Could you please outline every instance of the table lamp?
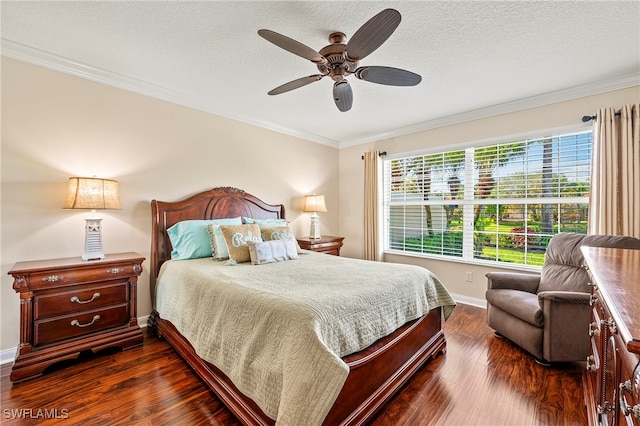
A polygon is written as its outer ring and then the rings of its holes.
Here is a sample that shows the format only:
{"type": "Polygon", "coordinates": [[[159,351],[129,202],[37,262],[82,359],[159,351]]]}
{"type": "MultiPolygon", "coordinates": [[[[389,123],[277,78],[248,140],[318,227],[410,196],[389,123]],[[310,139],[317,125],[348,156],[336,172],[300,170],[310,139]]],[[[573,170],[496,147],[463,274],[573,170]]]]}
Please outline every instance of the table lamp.
{"type": "MultiPolygon", "coordinates": [[[[94,214],[96,210],[117,209],[121,209],[118,186],[117,181],[107,179],[80,177],[70,177],[68,186],[66,200],[63,208],[68,209],[91,209],[94,214]]],[[[101,227],[101,218],[94,217],[85,219],[85,248],[82,256],[82,260],[94,260],[104,258],[101,227]]]]}
{"type": "Polygon", "coordinates": [[[319,218],[316,212],[327,212],[324,195],[317,195],[313,194],[311,195],[305,195],[305,201],[303,211],[306,212],[312,212],[311,218],[310,235],[310,239],[320,239],[321,237],[320,233],[319,218]]]}

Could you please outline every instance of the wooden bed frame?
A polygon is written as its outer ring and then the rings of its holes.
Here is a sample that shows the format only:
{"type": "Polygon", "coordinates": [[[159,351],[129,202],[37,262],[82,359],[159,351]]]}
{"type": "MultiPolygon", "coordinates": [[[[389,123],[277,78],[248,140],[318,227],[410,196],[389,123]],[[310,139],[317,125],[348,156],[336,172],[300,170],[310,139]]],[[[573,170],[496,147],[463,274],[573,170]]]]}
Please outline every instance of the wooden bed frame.
{"type": "MultiPolygon", "coordinates": [[[[284,205],[270,205],[250,194],[232,187],[221,187],[199,193],[177,202],[152,201],[152,237],[150,283],[151,293],[154,309],[149,318],[148,326],[171,345],[244,425],[274,425],[274,421],[265,415],[253,401],[241,393],[221,371],[198,356],[191,345],[170,322],[160,318],[155,308],[155,290],[156,280],[162,263],[170,258],[172,248],[167,232],[168,228],[179,221],[191,219],[208,219],[243,216],[257,218],[285,218],[284,205]]],[[[446,351],[446,342],[441,327],[441,308],[436,308],[420,319],[408,323],[392,334],[378,341],[364,350],[343,358],[351,370],[342,390],[324,421],[324,425],[360,425],[371,419],[375,414],[426,361],[446,351]]]]}

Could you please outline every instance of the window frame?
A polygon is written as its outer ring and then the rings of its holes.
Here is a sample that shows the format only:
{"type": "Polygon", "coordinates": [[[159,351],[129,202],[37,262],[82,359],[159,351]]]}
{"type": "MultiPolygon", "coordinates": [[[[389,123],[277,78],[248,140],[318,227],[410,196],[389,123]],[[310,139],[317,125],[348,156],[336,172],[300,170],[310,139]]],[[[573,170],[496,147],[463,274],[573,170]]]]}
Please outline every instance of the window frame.
{"type": "MultiPolygon", "coordinates": [[[[425,156],[479,148],[523,141],[529,142],[577,134],[591,133],[591,137],[593,142],[593,130],[591,125],[582,124],[546,130],[533,131],[526,133],[466,142],[447,146],[442,145],[419,150],[397,153],[387,156],[383,159],[382,196],[381,204],[382,208],[383,228],[381,234],[384,254],[433,259],[459,263],[472,264],[521,270],[540,271],[542,266],[476,258],[473,253],[473,244],[469,244],[469,240],[474,238],[473,207],[477,204],[507,204],[511,199],[492,198],[487,200],[473,199],[474,187],[473,179],[474,173],[463,172],[465,195],[455,203],[463,205],[463,251],[462,256],[458,256],[408,251],[401,249],[390,248],[390,220],[389,215],[391,202],[387,195],[390,191],[390,176],[387,176],[387,169],[393,160],[404,159],[419,156],[425,156]]],[[[561,198],[564,204],[587,204],[588,209],[589,195],[577,197],[527,198],[519,198],[512,200],[523,205],[542,204],[551,204],[548,202],[561,198]]],[[[424,200],[419,204],[442,205],[442,201],[436,200],[424,200]]],[[[473,159],[469,160],[469,156],[465,155],[465,168],[474,168],[473,159]]]]}

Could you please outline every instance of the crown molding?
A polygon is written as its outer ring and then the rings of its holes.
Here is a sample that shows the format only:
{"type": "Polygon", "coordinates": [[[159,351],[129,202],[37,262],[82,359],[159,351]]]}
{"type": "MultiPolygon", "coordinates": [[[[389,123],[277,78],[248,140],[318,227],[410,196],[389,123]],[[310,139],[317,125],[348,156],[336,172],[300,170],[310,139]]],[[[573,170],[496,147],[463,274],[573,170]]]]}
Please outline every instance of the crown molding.
{"type": "Polygon", "coordinates": [[[205,100],[184,94],[158,85],[95,67],[12,41],[2,38],[1,55],[6,57],[103,84],[187,107],[209,113],[269,130],[337,148],[341,144],[337,141],[316,135],[299,132],[270,123],[257,120],[248,117],[231,115],[215,106],[205,100]]]}
{"type": "Polygon", "coordinates": [[[628,88],[640,85],[640,73],[633,73],[615,78],[573,87],[557,91],[482,108],[431,120],[379,134],[375,136],[340,144],[340,148],[346,148],[385,139],[471,121],[548,105],[572,100],[585,97],[628,88]]]}
{"type": "Polygon", "coordinates": [[[338,141],[307,133],[299,132],[270,123],[257,120],[244,116],[233,116],[202,99],[180,93],[167,88],[98,68],[5,39],[1,39],[2,44],[1,55],[13,59],[43,67],[121,89],[184,106],[280,133],[336,148],[346,148],[385,139],[509,113],[552,104],[640,85],[640,73],[634,73],[610,79],[504,103],[439,118],[377,134],[373,136],[350,141],[338,141]]]}

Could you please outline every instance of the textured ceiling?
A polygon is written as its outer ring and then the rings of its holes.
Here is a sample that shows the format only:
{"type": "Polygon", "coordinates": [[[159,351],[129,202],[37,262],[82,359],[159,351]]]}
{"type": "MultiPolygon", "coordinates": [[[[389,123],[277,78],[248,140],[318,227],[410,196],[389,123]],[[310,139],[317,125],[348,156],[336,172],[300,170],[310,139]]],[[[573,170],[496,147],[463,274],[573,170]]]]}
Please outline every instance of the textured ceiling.
{"type": "Polygon", "coordinates": [[[444,124],[509,111],[640,83],[640,2],[550,1],[533,2],[523,1],[396,1],[392,2],[328,1],[196,1],[85,1],[61,2],[1,1],[2,54],[268,128],[334,146],[348,146],[444,124]],[[400,67],[422,75],[422,82],[413,88],[384,86],[348,77],[353,90],[354,106],[348,113],[338,112],[332,98],[332,81],[327,78],[287,93],[269,97],[266,92],[290,80],[317,73],[315,65],[276,46],[256,35],[259,28],[272,29],[317,50],[327,45],[330,32],[343,31],[349,38],[366,20],[389,6],[401,12],[402,22],[388,40],[359,64],[400,67]]]}

